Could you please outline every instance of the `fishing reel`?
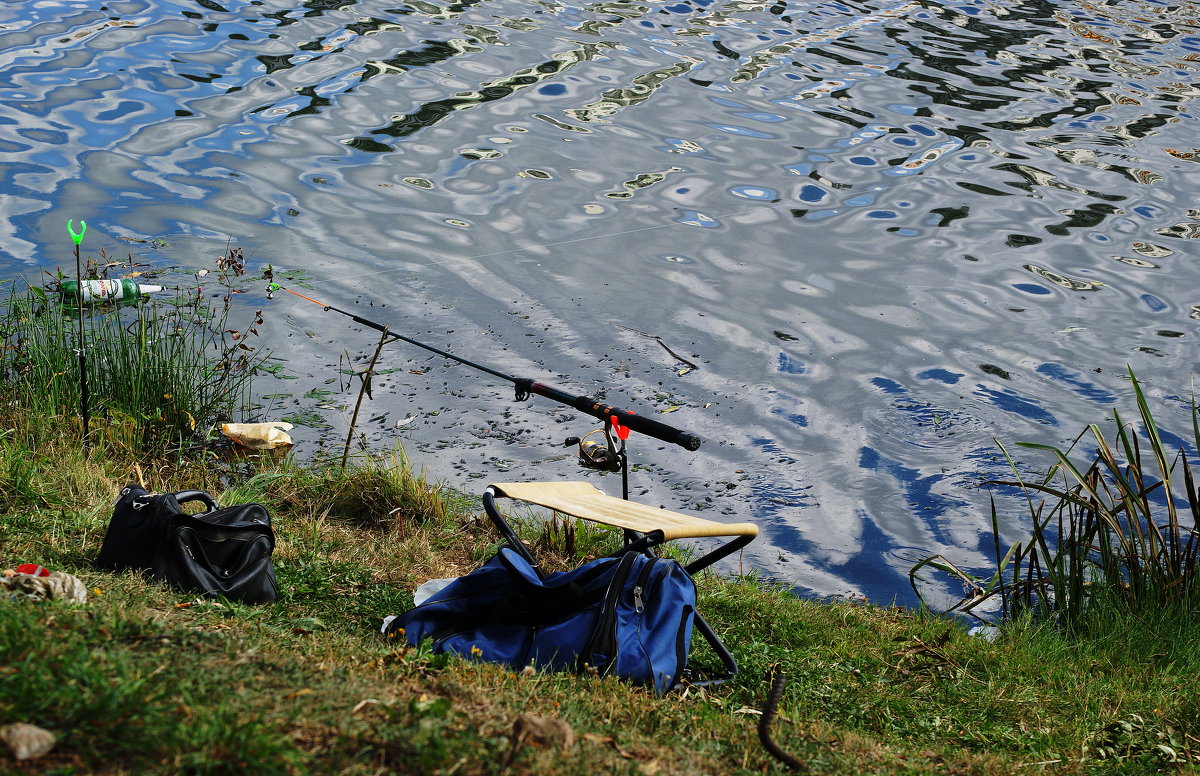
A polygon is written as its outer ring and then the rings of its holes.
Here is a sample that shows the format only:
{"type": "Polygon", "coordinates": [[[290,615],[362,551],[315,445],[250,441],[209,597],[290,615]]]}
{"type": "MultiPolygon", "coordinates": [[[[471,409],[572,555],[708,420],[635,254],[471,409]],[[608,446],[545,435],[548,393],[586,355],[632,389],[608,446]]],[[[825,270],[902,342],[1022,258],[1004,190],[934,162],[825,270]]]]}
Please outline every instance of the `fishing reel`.
{"type": "Polygon", "coordinates": [[[613,418],[605,422],[603,429],[596,429],[581,437],[571,437],[564,441],[565,446],[578,445],[580,463],[585,467],[614,472],[623,470],[625,457],[625,441],[629,433],[629,428],[620,425],[613,418]],[[603,433],[604,441],[590,439],[594,434],[603,433]]]}
{"type": "Polygon", "coordinates": [[[610,436],[603,442],[589,438],[603,430],[597,428],[583,437],[570,437],[565,441],[565,445],[577,444],[580,463],[585,467],[609,471],[616,471],[620,469],[620,462],[618,450],[610,436]]]}

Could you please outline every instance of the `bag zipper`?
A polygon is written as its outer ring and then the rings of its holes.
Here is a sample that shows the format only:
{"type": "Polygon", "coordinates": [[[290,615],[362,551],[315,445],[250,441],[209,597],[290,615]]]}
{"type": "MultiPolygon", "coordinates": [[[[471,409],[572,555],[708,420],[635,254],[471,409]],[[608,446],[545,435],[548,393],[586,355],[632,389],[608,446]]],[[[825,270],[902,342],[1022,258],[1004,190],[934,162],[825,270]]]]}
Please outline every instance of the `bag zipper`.
{"type": "Polygon", "coordinates": [[[593,634],[585,644],[585,648],[581,651],[579,668],[582,669],[585,662],[595,668],[602,669],[604,667],[594,665],[594,655],[601,650],[607,654],[610,662],[615,656],[616,648],[615,625],[617,604],[623,587],[639,555],[629,553],[622,557],[606,591],[605,597],[599,613],[593,634]]]}
{"type": "Polygon", "coordinates": [[[651,559],[644,567],[633,589],[633,593],[634,609],[636,613],[642,614],[645,608],[644,595],[647,581],[655,565],[655,560],[651,559]]]}

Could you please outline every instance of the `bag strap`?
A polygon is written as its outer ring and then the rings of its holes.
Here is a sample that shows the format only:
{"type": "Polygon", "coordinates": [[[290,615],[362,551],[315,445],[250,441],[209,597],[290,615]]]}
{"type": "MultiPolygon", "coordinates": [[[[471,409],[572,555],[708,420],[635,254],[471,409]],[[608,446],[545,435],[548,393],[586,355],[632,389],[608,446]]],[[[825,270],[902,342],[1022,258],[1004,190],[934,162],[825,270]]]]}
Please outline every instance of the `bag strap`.
{"type": "Polygon", "coordinates": [[[606,593],[606,585],[590,591],[585,590],[596,580],[611,572],[613,561],[594,562],[588,571],[569,581],[556,582],[557,573],[543,577],[522,555],[505,546],[498,553],[502,564],[507,568],[516,584],[510,593],[490,607],[487,614],[491,622],[532,623],[544,622],[566,614],[584,609],[603,600],[606,593]]]}
{"type": "Polygon", "coordinates": [[[216,511],[219,507],[215,499],[206,492],[194,490],[184,491],[174,493],[173,495],[177,503],[181,504],[191,501],[202,501],[206,507],[206,511],[216,511]]]}

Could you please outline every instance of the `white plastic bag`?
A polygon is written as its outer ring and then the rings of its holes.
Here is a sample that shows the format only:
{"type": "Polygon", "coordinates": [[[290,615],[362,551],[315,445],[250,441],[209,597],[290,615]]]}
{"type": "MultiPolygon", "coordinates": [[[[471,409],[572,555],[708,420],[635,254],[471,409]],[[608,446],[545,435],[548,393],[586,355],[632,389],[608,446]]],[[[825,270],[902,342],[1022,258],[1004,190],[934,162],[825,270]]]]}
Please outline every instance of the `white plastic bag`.
{"type": "Polygon", "coordinates": [[[420,585],[414,592],[414,607],[423,603],[435,594],[456,580],[456,578],[442,578],[427,581],[420,585]]]}
{"type": "MultiPolygon", "coordinates": [[[[413,594],[414,606],[420,605],[452,582],[456,581],[456,578],[440,578],[426,581],[417,587],[413,594]]],[[[391,615],[384,618],[381,628],[381,633],[387,635],[389,624],[400,615],[391,615]]]]}
{"type": "Polygon", "coordinates": [[[264,423],[228,423],[222,425],[221,430],[223,434],[238,444],[251,449],[269,449],[293,444],[292,440],[286,431],[294,427],[291,423],[284,422],[268,422],[264,423]]]}

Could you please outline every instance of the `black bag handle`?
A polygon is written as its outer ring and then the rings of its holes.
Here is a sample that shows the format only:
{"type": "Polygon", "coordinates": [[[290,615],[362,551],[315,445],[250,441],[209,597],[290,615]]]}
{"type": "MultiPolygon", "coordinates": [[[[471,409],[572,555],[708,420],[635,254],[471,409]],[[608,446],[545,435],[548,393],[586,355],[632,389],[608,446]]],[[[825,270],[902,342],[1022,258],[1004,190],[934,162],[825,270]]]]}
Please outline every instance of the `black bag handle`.
{"type": "Polygon", "coordinates": [[[180,504],[190,501],[202,501],[206,506],[208,512],[216,511],[219,507],[216,501],[207,492],[192,490],[174,493],[173,495],[176,501],[180,504]]]}

